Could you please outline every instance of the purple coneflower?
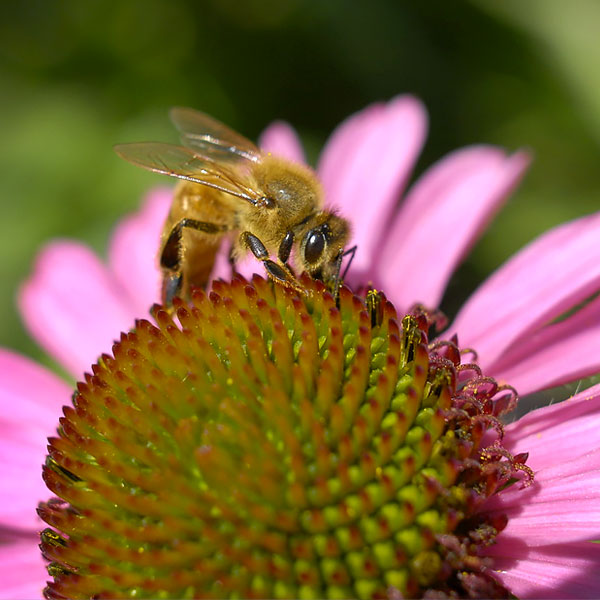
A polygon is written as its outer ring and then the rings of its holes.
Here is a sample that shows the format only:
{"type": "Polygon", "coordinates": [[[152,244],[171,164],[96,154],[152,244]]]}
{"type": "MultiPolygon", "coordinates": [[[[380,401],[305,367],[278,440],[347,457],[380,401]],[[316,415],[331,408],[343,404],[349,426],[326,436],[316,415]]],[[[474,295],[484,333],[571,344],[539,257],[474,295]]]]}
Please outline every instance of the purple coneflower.
{"type": "MultiPolygon", "coordinates": [[[[176,320],[157,308],[154,325],[142,320],[106,355],[119,331],[129,331],[157,297],[159,275],[154,263],[161,224],[169,204],[169,190],[152,192],[140,212],[121,223],[112,239],[108,267],[77,242],[55,242],[43,250],[19,300],[24,319],[34,338],[81,383],[55,434],[61,406],[70,403],[70,386],[39,366],[6,350],[0,354],[2,505],[2,598],[39,597],[46,584],[49,597],[216,597],[399,597],[454,593],[471,597],[582,598],[600,595],[599,496],[600,386],[555,405],[538,410],[505,427],[498,418],[513,406],[515,386],[522,395],[599,372],[600,299],[586,302],[600,288],[600,216],[593,215],[554,229],[529,245],[489,278],[465,304],[448,330],[432,339],[435,312],[451,274],[522,175],[529,161],[524,152],[508,156],[495,147],[479,146],[456,151],[425,172],[395,209],[425,137],[425,111],[415,98],[401,97],[353,115],[335,131],[317,168],[330,203],[352,222],[358,251],[348,279],[350,287],[374,286],[388,296],[341,294],[339,305],[317,288],[309,301],[258,279],[215,284],[213,296],[197,293],[191,306],[178,305],[176,320]],[[43,476],[57,499],[52,499],[39,474],[47,452],[43,476]]],[[[295,134],[286,124],[274,124],[263,134],[263,147],[297,161],[304,158],[295,134]]]]}

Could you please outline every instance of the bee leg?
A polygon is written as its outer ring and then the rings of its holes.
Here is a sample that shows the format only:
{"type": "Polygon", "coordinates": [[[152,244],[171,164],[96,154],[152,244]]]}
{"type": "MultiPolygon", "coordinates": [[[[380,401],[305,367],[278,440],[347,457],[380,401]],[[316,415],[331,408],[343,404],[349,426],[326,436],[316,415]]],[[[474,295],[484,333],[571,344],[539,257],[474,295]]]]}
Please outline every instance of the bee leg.
{"type": "Polygon", "coordinates": [[[163,274],[162,289],[161,293],[162,295],[163,304],[168,307],[172,306],[173,299],[180,294],[183,281],[183,277],[182,273],[173,272],[169,272],[163,274]]]}
{"type": "Polygon", "coordinates": [[[294,272],[288,262],[290,256],[294,241],[294,235],[292,231],[288,231],[284,237],[278,249],[278,259],[285,267],[294,281],[297,283],[294,272]]]}
{"type": "Polygon", "coordinates": [[[295,278],[285,263],[279,264],[269,259],[269,255],[266,248],[259,238],[249,232],[243,232],[240,236],[240,241],[242,245],[252,252],[255,257],[262,262],[269,277],[273,280],[287,287],[292,288],[303,293],[303,289],[295,278]]]}
{"type": "Polygon", "coordinates": [[[335,263],[334,274],[330,288],[330,290],[333,294],[339,307],[339,292],[354,257],[357,247],[356,245],[345,251],[341,250],[335,257],[335,263]],[[345,256],[350,255],[349,259],[344,270],[343,275],[341,272],[342,262],[345,256]]]}
{"type": "Polygon", "coordinates": [[[280,261],[285,265],[289,259],[293,245],[294,241],[294,235],[292,231],[288,231],[284,237],[279,247],[278,252],[278,257],[280,261]]]}
{"type": "Polygon", "coordinates": [[[337,294],[340,286],[346,277],[351,264],[353,260],[357,249],[357,245],[354,246],[345,251],[341,251],[336,258],[335,278],[334,279],[333,290],[337,296],[337,294]],[[343,274],[341,273],[342,259],[348,255],[350,256],[344,270],[343,274]]]}
{"type": "Polygon", "coordinates": [[[192,229],[209,234],[221,234],[229,229],[222,225],[206,222],[199,221],[194,219],[184,218],[177,223],[171,230],[167,239],[163,246],[160,256],[160,265],[163,271],[162,302],[167,306],[171,306],[174,297],[181,292],[183,285],[182,258],[182,236],[184,228],[192,229]]]}
{"type": "Polygon", "coordinates": [[[237,272],[236,264],[235,251],[234,245],[232,244],[229,249],[228,256],[228,262],[230,266],[231,272],[231,276],[233,277],[237,272]]]}
{"type": "Polygon", "coordinates": [[[163,247],[160,258],[160,264],[163,269],[178,270],[181,260],[182,233],[184,228],[188,228],[211,234],[221,234],[229,229],[225,226],[212,223],[199,221],[194,219],[184,218],[173,227],[163,247]]]}
{"type": "Polygon", "coordinates": [[[341,280],[340,273],[342,260],[344,255],[344,253],[340,251],[335,260],[335,275],[333,279],[333,283],[331,287],[331,291],[336,299],[336,301],[339,297],[339,291],[341,280]]]}
{"type": "MultiPolygon", "coordinates": [[[[351,265],[355,256],[356,251],[357,249],[357,245],[355,245],[342,253],[342,258],[348,255],[350,256],[347,263],[341,278],[345,279],[351,265]]],[[[341,265],[340,263],[340,267],[341,269],[341,265]]]]}

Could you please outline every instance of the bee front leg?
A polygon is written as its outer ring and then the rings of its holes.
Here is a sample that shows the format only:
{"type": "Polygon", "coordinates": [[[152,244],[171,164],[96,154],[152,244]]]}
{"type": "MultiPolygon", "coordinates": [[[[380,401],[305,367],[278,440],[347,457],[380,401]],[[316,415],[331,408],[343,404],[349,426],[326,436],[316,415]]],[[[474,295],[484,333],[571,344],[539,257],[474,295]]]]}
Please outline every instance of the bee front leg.
{"type": "Polygon", "coordinates": [[[238,271],[236,265],[237,258],[236,256],[235,245],[232,243],[230,246],[228,253],[228,262],[230,269],[232,279],[238,271]]]}
{"type": "Polygon", "coordinates": [[[294,241],[294,235],[292,231],[288,231],[280,244],[278,251],[278,258],[282,263],[287,265],[287,260],[288,262],[290,256],[294,241]]]}
{"type": "Polygon", "coordinates": [[[294,234],[292,231],[288,231],[281,242],[278,249],[278,258],[285,268],[290,274],[294,281],[297,283],[294,272],[288,263],[294,242],[294,234]]]}
{"type": "Polygon", "coordinates": [[[240,236],[240,242],[242,246],[250,250],[255,257],[262,262],[269,277],[273,280],[283,285],[304,293],[303,288],[293,275],[285,263],[279,264],[270,259],[267,249],[258,237],[249,232],[243,232],[240,236]]]}
{"type": "Polygon", "coordinates": [[[228,230],[226,226],[197,220],[188,218],[184,218],[175,224],[171,230],[162,248],[160,256],[160,265],[163,272],[162,293],[162,301],[165,306],[170,307],[174,297],[180,294],[183,288],[183,247],[182,240],[183,230],[187,228],[209,234],[221,234],[228,230]]]}

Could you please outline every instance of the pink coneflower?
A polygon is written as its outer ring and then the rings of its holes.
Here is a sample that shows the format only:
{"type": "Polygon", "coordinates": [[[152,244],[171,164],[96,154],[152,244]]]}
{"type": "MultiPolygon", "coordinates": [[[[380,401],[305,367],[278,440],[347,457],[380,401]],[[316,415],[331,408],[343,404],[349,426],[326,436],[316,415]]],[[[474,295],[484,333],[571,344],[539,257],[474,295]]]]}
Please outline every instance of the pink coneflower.
{"type": "MultiPolygon", "coordinates": [[[[393,212],[425,137],[425,112],[418,100],[401,96],[387,104],[372,106],[345,121],[335,132],[325,149],[318,168],[328,201],[352,221],[358,251],[348,281],[351,286],[371,285],[383,290],[401,314],[418,302],[434,310],[439,304],[450,275],[521,176],[529,161],[523,152],[508,157],[499,149],[481,145],[457,151],[433,166],[407,193],[397,213],[393,212]]],[[[487,525],[509,521],[490,547],[473,541],[481,556],[478,574],[491,574],[517,597],[597,597],[600,593],[598,570],[600,527],[598,468],[600,388],[592,388],[562,403],[533,412],[505,428],[502,453],[510,457],[508,475],[516,475],[528,451],[527,465],[536,473],[526,490],[518,483],[480,503],[472,515],[485,515],[487,525]]],[[[462,347],[475,348],[483,374],[517,387],[521,395],[600,372],[600,359],[594,344],[600,325],[600,300],[595,299],[571,314],[600,287],[599,216],[590,216],[562,226],[539,238],[491,276],[468,300],[443,339],[456,335],[462,347]]],[[[119,331],[128,331],[158,296],[158,275],[154,262],[160,228],[170,200],[169,190],[157,190],[147,199],[140,213],[123,221],[111,242],[108,267],[80,244],[56,241],[41,252],[34,274],[21,291],[20,305],[26,325],[38,342],[78,380],[103,351],[109,350],[119,331]]],[[[8,598],[39,597],[48,577],[38,548],[41,523],[34,508],[49,495],[38,473],[46,452],[46,437],[54,434],[61,405],[69,404],[70,386],[32,362],[4,350],[0,356],[3,437],[0,446],[3,481],[2,542],[2,596],[8,598]]],[[[304,158],[294,132],[284,124],[274,124],[263,134],[263,147],[297,161],[304,158]]],[[[467,549],[464,540],[441,536],[447,551],[444,560],[467,549]]],[[[475,595],[481,578],[460,584],[475,595]]],[[[490,388],[484,409],[492,412],[494,389],[490,388]]],[[[95,397],[89,379],[81,398],[95,397]]],[[[355,593],[368,594],[377,588],[365,584],[355,593]]],[[[444,348],[438,356],[451,371],[444,348]]],[[[391,578],[388,593],[396,593],[395,576],[391,578]]],[[[113,364],[105,358],[95,373],[113,364]]],[[[493,426],[487,434],[493,447],[493,426]]],[[[489,465],[502,464],[496,456],[489,465]]],[[[47,521],[52,504],[44,512],[47,521]]]]}

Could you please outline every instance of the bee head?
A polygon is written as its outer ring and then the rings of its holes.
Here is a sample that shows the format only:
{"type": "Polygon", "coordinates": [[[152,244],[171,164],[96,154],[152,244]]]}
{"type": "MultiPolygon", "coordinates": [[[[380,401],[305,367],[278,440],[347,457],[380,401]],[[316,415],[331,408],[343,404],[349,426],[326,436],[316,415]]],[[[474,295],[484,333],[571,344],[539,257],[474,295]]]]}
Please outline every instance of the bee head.
{"type": "Polygon", "coordinates": [[[342,255],[349,236],[349,227],[347,221],[332,213],[321,213],[310,223],[301,240],[300,247],[300,257],[303,267],[313,278],[321,280],[331,287],[337,285],[342,255]]]}

